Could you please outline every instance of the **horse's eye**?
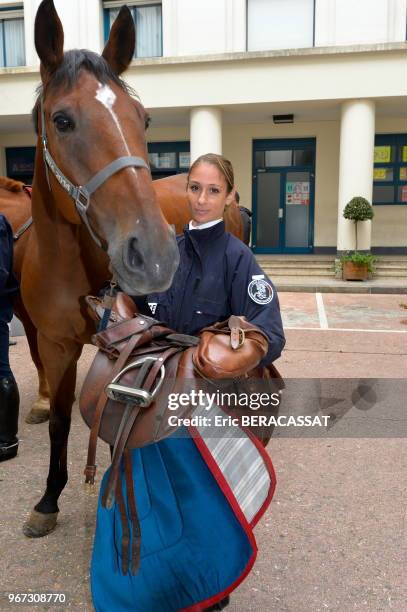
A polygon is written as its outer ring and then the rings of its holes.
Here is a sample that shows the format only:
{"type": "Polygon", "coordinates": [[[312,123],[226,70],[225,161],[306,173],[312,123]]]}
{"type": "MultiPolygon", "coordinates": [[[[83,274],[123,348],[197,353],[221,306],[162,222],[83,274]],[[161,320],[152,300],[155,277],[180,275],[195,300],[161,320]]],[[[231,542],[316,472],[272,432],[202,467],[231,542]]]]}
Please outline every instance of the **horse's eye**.
{"type": "Polygon", "coordinates": [[[53,119],[56,129],[60,132],[61,132],[65,133],[74,129],[74,124],[71,119],[64,115],[58,115],[53,119]]]}

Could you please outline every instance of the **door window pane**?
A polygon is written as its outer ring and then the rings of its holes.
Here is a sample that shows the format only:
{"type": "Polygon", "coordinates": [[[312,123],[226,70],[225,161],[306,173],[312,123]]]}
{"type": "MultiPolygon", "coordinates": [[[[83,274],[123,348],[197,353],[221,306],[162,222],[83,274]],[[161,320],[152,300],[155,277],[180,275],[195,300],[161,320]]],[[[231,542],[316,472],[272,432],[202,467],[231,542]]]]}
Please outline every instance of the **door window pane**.
{"type": "Polygon", "coordinates": [[[285,48],[313,47],[314,0],[248,0],[248,31],[247,35],[249,51],[266,50],[285,48]]]}
{"type": "Polygon", "coordinates": [[[400,185],[398,189],[398,201],[401,202],[407,202],[407,185],[400,185]]]}
{"type": "Polygon", "coordinates": [[[286,176],[286,196],[285,219],[285,247],[292,248],[308,247],[309,217],[310,191],[310,177],[308,172],[289,172],[286,176]]]}
{"type": "Polygon", "coordinates": [[[315,156],[314,150],[311,149],[299,150],[294,149],[293,154],[293,166],[306,166],[313,165],[315,156]]]}
{"type": "Polygon", "coordinates": [[[375,185],[373,187],[373,203],[394,203],[394,189],[393,185],[389,186],[375,185]]]}
{"type": "Polygon", "coordinates": [[[399,161],[403,162],[407,162],[407,145],[401,145],[399,148],[399,161]]]}
{"type": "Polygon", "coordinates": [[[267,167],[292,166],[292,150],[274,150],[270,151],[265,151],[265,164],[267,167]]]}
{"type": "Polygon", "coordinates": [[[257,247],[276,248],[279,246],[279,228],[280,224],[279,220],[280,196],[280,173],[259,173],[257,176],[257,208],[258,212],[257,219],[257,247]]]}
{"type": "Polygon", "coordinates": [[[374,170],[374,180],[377,181],[393,181],[393,168],[391,167],[375,167],[374,170]]]}
{"type": "Polygon", "coordinates": [[[255,167],[258,168],[264,168],[265,166],[265,152],[263,151],[255,151],[255,167]]]}

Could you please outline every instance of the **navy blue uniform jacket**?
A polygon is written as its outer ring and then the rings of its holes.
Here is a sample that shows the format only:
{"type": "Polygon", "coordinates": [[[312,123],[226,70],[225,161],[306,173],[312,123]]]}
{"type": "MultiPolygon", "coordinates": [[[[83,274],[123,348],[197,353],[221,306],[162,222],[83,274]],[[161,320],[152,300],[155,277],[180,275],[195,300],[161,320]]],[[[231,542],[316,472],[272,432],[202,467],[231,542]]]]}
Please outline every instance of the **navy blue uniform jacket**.
{"type": "Polygon", "coordinates": [[[13,262],[13,237],[12,230],[6,218],[0,214],[0,321],[5,322],[9,322],[13,315],[12,299],[13,295],[18,289],[18,284],[12,270],[13,262]]]}
{"type": "Polygon", "coordinates": [[[211,227],[200,230],[185,230],[183,235],[177,237],[180,254],[180,264],[177,270],[171,287],[163,293],[152,293],[141,300],[137,299],[137,303],[143,312],[163,322],[180,333],[195,334],[204,327],[226,319],[232,314],[244,316],[263,331],[269,339],[269,351],[261,365],[266,365],[278,358],[281,354],[285,341],[277,292],[272,284],[258,264],[249,248],[238,239],[225,231],[224,221],[211,227]]]}

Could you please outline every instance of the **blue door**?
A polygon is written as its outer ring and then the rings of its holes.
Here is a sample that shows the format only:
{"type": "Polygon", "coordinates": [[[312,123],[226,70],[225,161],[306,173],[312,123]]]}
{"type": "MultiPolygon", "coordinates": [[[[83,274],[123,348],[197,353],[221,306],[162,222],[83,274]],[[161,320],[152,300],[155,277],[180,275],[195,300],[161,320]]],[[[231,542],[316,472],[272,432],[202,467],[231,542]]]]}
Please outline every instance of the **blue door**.
{"type": "Polygon", "coordinates": [[[254,141],[253,171],[253,251],[260,253],[313,253],[314,195],[315,171],[315,139],[278,140],[254,141]]]}

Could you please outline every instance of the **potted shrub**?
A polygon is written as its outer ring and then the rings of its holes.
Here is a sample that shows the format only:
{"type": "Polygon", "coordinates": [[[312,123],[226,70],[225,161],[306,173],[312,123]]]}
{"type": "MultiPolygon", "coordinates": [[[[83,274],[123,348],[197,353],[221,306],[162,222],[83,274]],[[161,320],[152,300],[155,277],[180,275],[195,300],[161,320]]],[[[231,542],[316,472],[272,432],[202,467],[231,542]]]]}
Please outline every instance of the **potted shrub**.
{"type": "Polygon", "coordinates": [[[355,252],[351,253],[349,252],[340,258],[342,269],[342,276],[343,280],[366,280],[370,274],[374,273],[374,264],[376,260],[374,255],[355,252]]]}
{"type": "Polygon", "coordinates": [[[344,218],[354,221],[355,227],[355,251],[342,256],[340,260],[342,267],[342,276],[343,280],[366,280],[373,271],[373,265],[376,259],[370,254],[359,253],[357,249],[358,233],[358,223],[361,221],[371,220],[375,214],[369,201],[362,197],[354,197],[346,204],[343,214],[344,218]]]}

